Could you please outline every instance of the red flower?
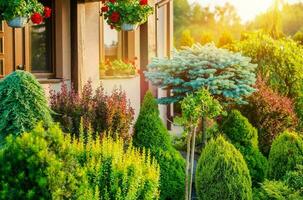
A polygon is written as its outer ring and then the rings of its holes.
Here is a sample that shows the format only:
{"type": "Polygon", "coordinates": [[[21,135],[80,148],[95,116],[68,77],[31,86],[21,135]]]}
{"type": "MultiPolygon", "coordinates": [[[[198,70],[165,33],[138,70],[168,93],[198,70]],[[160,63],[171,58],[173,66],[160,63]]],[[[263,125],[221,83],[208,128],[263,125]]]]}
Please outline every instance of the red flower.
{"type": "Polygon", "coordinates": [[[115,0],[109,0],[109,2],[114,3],[117,1],[115,0]]]}
{"type": "Polygon", "coordinates": [[[140,5],[147,5],[148,4],[148,0],[140,0],[140,5]]]}
{"type": "Polygon", "coordinates": [[[120,14],[117,12],[113,12],[110,17],[111,22],[116,23],[120,20],[120,14]]]}
{"type": "Polygon", "coordinates": [[[35,24],[41,24],[43,22],[43,18],[41,14],[39,13],[34,13],[31,17],[31,21],[35,24]]]}
{"type": "Polygon", "coordinates": [[[101,9],[102,12],[108,12],[109,8],[108,6],[103,6],[101,9]]]}
{"type": "Polygon", "coordinates": [[[44,8],[44,17],[47,18],[51,17],[52,9],[46,6],[44,8]]]}

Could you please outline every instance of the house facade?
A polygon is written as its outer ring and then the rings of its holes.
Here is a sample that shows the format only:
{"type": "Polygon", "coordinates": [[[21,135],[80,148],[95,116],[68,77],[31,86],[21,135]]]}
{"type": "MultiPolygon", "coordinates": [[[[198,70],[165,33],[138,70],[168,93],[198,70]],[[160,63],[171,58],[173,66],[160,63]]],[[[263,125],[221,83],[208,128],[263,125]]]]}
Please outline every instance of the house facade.
{"type": "MultiPolygon", "coordinates": [[[[146,69],[148,64],[153,57],[169,57],[173,47],[173,4],[172,0],[149,0],[149,4],[154,7],[154,14],[149,17],[148,22],[140,26],[137,30],[128,32],[121,31],[121,32],[111,29],[100,15],[101,2],[94,0],[41,0],[41,3],[52,8],[53,12],[51,19],[40,25],[36,25],[28,24],[25,28],[19,29],[14,29],[9,27],[6,22],[2,22],[0,28],[0,78],[18,69],[29,71],[35,75],[46,90],[46,95],[51,87],[59,90],[61,82],[72,83],[75,88],[80,89],[89,79],[94,87],[100,86],[100,80],[106,91],[109,92],[116,87],[120,87],[127,93],[127,97],[129,98],[137,116],[140,108],[140,104],[147,90],[151,88],[156,96],[168,95],[159,89],[153,88],[150,85],[145,79],[143,73],[146,69]],[[100,65],[108,59],[114,59],[133,60],[138,71],[138,75],[133,76],[117,77],[100,76],[100,65]]],[[[171,107],[161,106],[162,116],[165,122],[169,112],[171,107]]]]}

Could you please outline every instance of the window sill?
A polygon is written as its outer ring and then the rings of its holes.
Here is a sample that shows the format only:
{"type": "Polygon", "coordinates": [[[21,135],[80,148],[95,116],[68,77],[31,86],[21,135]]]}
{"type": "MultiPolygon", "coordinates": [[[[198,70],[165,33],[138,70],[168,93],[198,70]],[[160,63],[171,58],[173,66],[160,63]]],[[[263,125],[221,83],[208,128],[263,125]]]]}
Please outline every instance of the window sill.
{"type": "Polygon", "coordinates": [[[41,84],[54,84],[63,82],[65,80],[61,79],[51,78],[52,79],[46,78],[38,78],[38,82],[41,84]]]}
{"type": "Polygon", "coordinates": [[[136,74],[134,75],[127,75],[113,76],[103,76],[100,78],[101,80],[116,79],[130,79],[135,78],[139,76],[140,75],[136,74]]]}

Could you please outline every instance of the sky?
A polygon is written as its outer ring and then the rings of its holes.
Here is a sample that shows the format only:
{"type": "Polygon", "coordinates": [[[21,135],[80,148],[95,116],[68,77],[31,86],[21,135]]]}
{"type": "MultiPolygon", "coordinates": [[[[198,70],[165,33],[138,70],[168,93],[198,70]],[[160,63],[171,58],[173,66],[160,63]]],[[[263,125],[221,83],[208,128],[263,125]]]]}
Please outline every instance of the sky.
{"type": "MultiPolygon", "coordinates": [[[[242,22],[246,22],[251,20],[253,19],[259,14],[266,11],[272,4],[272,0],[189,0],[190,3],[198,2],[199,3],[203,6],[210,5],[210,6],[219,5],[223,5],[227,2],[228,2],[235,6],[238,11],[238,13],[242,20],[242,22]]],[[[303,0],[286,0],[286,2],[292,3],[301,2],[303,3],[303,0]]]]}

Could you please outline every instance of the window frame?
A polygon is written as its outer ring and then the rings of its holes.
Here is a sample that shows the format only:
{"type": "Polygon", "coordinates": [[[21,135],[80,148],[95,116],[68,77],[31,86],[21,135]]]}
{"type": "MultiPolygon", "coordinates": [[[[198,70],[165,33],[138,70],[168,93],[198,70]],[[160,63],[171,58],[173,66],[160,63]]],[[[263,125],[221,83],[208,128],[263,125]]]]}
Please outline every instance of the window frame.
{"type": "Polygon", "coordinates": [[[36,72],[32,71],[32,66],[31,55],[32,51],[31,40],[31,27],[33,27],[29,25],[28,32],[28,47],[29,65],[29,71],[35,75],[38,79],[41,78],[48,78],[46,79],[56,78],[56,70],[57,72],[56,65],[56,23],[55,10],[56,6],[56,2],[57,1],[53,0],[51,2],[52,13],[51,18],[45,20],[51,20],[51,52],[50,66],[51,72],[46,72],[40,71],[42,72],[36,72]]]}

